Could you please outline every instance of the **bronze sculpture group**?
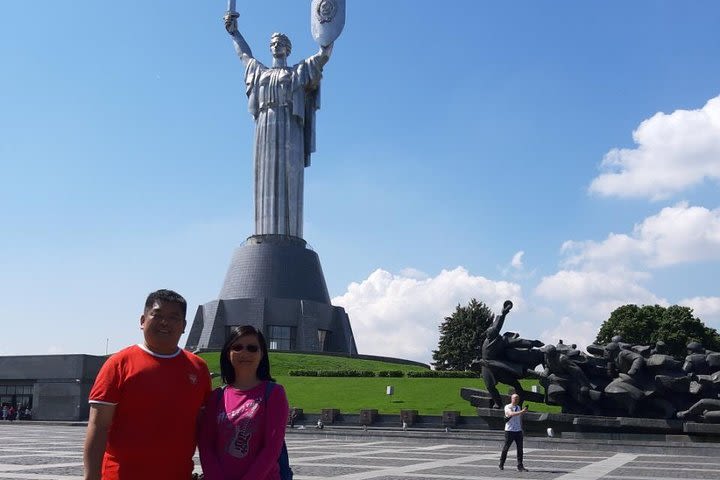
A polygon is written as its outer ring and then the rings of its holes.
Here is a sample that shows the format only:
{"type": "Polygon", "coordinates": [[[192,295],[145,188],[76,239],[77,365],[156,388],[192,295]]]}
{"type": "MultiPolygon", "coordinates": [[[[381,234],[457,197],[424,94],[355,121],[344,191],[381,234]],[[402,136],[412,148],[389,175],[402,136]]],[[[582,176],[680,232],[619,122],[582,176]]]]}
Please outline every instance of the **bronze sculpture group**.
{"type": "Polygon", "coordinates": [[[522,387],[520,379],[535,378],[544,388],[544,402],[550,405],[560,405],[563,413],[570,414],[678,419],[720,423],[720,353],[709,351],[697,342],[690,342],[685,360],[681,361],[667,354],[664,342],[658,342],[655,346],[633,345],[624,342],[619,335],[606,345],[589,345],[586,353],[578,350],[575,345],[566,345],[560,340],[557,345],[545,345],[537,340],[527,340],[512,332],[500,333],[507,315],[512,308],[512,302],[506,300],[501,315],[496,315],[491,326],[486,330],[479,357],[474,363],[474,369],[480,368],[491,400],[491,408],[501,408],[502,402],[496,384],[502,383],[512,386],[523,401],[528,394],[522,387]]]}

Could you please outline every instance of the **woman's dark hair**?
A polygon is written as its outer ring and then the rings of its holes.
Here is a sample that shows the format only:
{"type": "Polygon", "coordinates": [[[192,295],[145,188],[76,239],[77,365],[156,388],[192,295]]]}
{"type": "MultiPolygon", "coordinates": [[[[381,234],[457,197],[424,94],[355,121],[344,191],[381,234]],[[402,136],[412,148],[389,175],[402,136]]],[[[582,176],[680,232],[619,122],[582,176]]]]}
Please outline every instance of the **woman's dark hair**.
{"type": "Polygon", "coordinates": [[[235,371],[229,359],[230,346],[239,338],[250,335],[256,335],[261,351],[262,357],[256,371],[256,376],[261,380],[276,381],[271,377],[270,370],[270,365],[268,352],[266,343],[263,333],[251,325],[246,325],[233,328],[222,349],[220,357],[220,362],[221,376],[224,383],[230,385],[235,382],[235,371]]]}

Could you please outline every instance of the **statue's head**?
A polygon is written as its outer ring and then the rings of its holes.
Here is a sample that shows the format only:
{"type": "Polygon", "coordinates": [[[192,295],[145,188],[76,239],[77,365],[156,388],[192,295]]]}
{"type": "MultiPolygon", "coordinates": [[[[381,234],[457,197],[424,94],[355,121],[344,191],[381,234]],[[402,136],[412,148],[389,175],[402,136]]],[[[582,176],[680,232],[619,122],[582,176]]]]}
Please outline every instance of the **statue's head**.
{"type": "Polygon", "coordinates": [[[292,49],[292,45],[290,39],[285,34],[276,32],[272,34],[270,43],[270,47],[273,57],[278,58],[287,58],[290,54],[292,49]]]}
{"type": "Polygon", "coordinates": [[[550,345],[546,345],[541,349],[544,351],[546,358],[556,358],[559,356],[557,348],[555,346],[548,344],[550,345]]]}
{"type": "Polygon", "coordinates": [[[611,359],[615,359],[619,353],[620,351],[620,345],[616,342],[609,342],[605,347],[605,358],[611,359]]]}

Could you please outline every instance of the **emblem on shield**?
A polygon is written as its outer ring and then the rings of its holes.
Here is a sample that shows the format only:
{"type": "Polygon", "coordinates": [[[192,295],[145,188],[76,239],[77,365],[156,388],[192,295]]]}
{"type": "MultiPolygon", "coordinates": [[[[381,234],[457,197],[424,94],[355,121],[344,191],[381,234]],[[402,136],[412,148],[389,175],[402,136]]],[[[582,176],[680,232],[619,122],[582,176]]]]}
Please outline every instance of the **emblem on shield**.
{"type": "Polygon", "coordinates": [[[311,5],[311,29],[314,40],[322,46],[326,46],[334,42],[343,30],[345,22],[345,8],[346,4],[345,0],[312,0],[311,5]]]}
{"type": "Polygon", "coordinates": [[[337,12],[337,3],[333,0],[322,0],[318,3],[316,12],[318,19],[321,23],[327,23],[333,20],[337,12]]]}

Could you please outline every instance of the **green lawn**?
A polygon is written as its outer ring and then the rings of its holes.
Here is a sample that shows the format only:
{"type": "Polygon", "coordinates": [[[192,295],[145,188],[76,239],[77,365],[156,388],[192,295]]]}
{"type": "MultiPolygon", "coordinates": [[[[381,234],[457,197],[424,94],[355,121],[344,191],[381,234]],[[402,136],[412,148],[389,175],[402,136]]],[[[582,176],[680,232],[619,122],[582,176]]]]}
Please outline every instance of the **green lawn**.
{"type": "MultiPolygon", "coordinates": [[[[287,372],[294,369],[317,370],[394,370],[411,371],[424,370],[422,367],[340,357],[283,353],[271,353],[271,371],[276,380],[286,388],[291,406],[300,408],[309,413],[315,413],[324,408],[337,408],[344,413],[357,413],[361,409],[378,409],[380,413],[396,414],[402,409],[418,410],[420,414],[437,415],[446,410],[458,410],[463,415],[475,415],[475,408],[460,397],[460,387],[485,388],[482,379],[429,378],[329,377],[301,377],[289,376],[287,372]],[[385,388],[389,385],[394,386],[394,394],[387,397],[385,388]]],[[[212,372],[219,372],[218,353],[202,353],[212,372]]],[[[557,408],[533,403],[531,407],[534,411],[557,411],[557,408]]],[[[534,381],[523,381],[524,386],[529,390],[534,381]]],[[[501,385],[499,389],[503,393],[508,388],[501,385]]],[[[214,384],[219,385],[221,380],[216,377],[214,384]]]]}
{"type": "MultiPolygon", "coordinates": [[[[370,360],[342,357],[294,353],[286,353],[270,352],[271,373],[275,377],[286,376],[290,370],[352,370],[381,371],[386,370],[417,371],[423,371],[428,369],[415,365],[409,365],[370,360]]],[[[219,359],[219,352],[201,354],[208,364],[210,372],[220,372],[219,359]]]]}
{"type": "MultiPolygon", "coordinates": [[[[439,415],[445,410],[458,410],[463,415],[476,415],[475,408],[460,397],[460,387],[485,388],[482,379],[412,378],[337,378],[277,376],[278,382],[284,385],[288,393],[289,401],[292,406],[303,408],[307,412],[318,412],[324,408],[337,408],[346,413],[357,413],[360,409],[375,408],[381,413],[396,414],[402,409],[418,410],[420,414],[439,415]],[[394,386],[394,393],[391,397],[385,394],[387,385],[394,386]]],[[[535,411],[555,411],[558,409],[540,404],[532,404],[531,408],[535,411]]],[[[499,386],[500,391],[506,391],[508,387],[499,386]]]]}

